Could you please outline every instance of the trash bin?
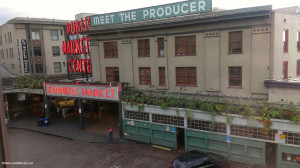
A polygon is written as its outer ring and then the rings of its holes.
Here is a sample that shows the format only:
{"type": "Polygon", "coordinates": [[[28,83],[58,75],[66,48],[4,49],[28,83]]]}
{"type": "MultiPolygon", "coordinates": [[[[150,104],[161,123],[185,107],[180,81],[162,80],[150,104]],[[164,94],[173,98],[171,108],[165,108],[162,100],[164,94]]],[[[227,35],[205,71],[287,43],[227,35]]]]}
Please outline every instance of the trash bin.
{"type": "Polygon", "coordinates": [[[49,119],[48,118],[44,118],[42,119],[43,123],[42,121],[43,126],[48,126],[49,124],[49,119]]]}

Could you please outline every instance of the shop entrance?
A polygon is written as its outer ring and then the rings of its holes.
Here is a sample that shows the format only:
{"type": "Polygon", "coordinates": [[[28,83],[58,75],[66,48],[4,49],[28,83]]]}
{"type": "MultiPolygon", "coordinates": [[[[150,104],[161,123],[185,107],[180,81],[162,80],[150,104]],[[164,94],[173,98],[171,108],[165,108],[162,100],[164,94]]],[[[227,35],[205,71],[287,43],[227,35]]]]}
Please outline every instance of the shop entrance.
{"type": "Polygon", "coordinates": [[[276,158],[277,148],[277,144],[273,143],[266,142],[265,154],[266,168],[272,168],[276,167],[276,158]]]}
{"type": "Polygon", "coordinates": [[[114,137],[119,138],[119,114],[118,103],[116,102],[95,101],[94,101],[87,108],[84,112],[85,114],[85,120],[90,118],[88,116],[92,116],[95,121],[96,118],[97,122],[92,125],[88,127],[86,127],[85,131],[94,132],[94,133],[103,134],[107,134],[107,131],[109,127],[113,127],[114,129],[114,137]],[[92,104],[92,108],[90,107],[92,104]]]}
{"type": "Polygon", "coordinates": [[[184,129],[182,128],[176,128],[177,143],[177,149],[180,150],[184,151],[185,149],[185,142],[184,129]]]}

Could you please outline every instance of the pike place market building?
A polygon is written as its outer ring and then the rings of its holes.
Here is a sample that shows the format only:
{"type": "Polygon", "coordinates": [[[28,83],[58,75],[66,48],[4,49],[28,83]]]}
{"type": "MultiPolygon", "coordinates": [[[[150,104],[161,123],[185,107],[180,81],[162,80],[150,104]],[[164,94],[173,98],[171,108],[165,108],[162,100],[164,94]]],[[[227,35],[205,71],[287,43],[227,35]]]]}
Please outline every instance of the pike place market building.
{"type": "MultiPolygon", "coordinates": [[[[127,87],[136,89],[145,93],[159,94],[166,91],[178,96],[198,97],[196,96],[231,98],[238,102],[250,98],[257,101],[264,100],[271,102],[277,102],[283,99],[292,101],[296,104],[300,102],[299,83],[296,76],[300,76],[300,47],[299,43],[300,21],[296,7],[272,10],[272,6],[263,6],[231,10],[212,10],[211,0],[192,0],[152,7],[114,13],[94,15],[90,15],[90,28],[84,34],[89,35],[93,77],[93,81],[127,83],[127,87]]],[[[300,153],[300,123],[292,123],[287,120],[272,119],[272,124],[268,129],[268,134],[264,133],[264,125],[256,120],[233,114],[230,123],[224,115],[216,115],[213,121],[210,114],[202,110],[188,110],[184,108],[169,107],[164,109],[154,105],[145,103],[142,111],[139,105],[128,105],[124,100],[121,114],[124,137],[128,139],[170,147],[174,149],[181,148],[188,150],[195,149],[222,154],[231,160],[247,164],[274,167],[300,167],[298,161],[300,153]],[[214,122],[215,129],[210,129],[211,122],[214,122]],[[187,119],[191,114],[193,119],[187,119]]]]}

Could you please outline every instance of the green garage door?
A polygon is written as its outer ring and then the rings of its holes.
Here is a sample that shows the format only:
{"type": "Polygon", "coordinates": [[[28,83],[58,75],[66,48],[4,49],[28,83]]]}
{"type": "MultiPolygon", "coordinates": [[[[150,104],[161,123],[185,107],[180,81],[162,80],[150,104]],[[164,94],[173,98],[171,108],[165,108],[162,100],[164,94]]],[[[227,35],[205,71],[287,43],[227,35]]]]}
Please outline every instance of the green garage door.
{"type": "Polygon", "coordinates": [[[245,139],[232,137],[231,139],[231,143],[226,143],[226,135],[215,134],[211,133],[191,130],[186,129],[185,134],[186,150],[193,150],[193,149],[220,154],[226,157],[229,157],[229,160],[252,165],[258,164],[265,165],[265,142],[245,139]]]}
{"type": "Polygon", "coordinates": [[[176,134],[176,128],[168,126],[150,123],[132,120],[124,120],[123,123],[124,132],[125,138],[129,139],[143,142],[148,143],[160,145],[168,147],[175,149],[177,149],[176,134]]]}

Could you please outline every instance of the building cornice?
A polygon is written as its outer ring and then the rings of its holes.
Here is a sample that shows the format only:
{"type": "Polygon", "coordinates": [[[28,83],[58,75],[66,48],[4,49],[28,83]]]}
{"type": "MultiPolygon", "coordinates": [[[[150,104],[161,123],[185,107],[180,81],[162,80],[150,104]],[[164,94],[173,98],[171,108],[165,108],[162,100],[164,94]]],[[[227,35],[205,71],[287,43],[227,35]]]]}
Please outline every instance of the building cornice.
{"type": "Polygon", "coordinates": [[[246,8],[233,10],[228,10],[216,12],[211,12],[195,14],[173,17],[169,18],[149,20],[143,21],[126,23],[109,25],[90,27],[86,34],[90,34],[90,35],[94,34],[96,35],[116,33],[125,32],[139,31],[153,29],[151,30],[157,29],[161,29],[175,27],[181,27],[197,25],[202,24],[209,24],[217,22],[221,22],[237,20],[246,20],[256,18],[270,17],[270,13],[272,12],[272,6],[263,6],[259,7],[246,8]]]}

